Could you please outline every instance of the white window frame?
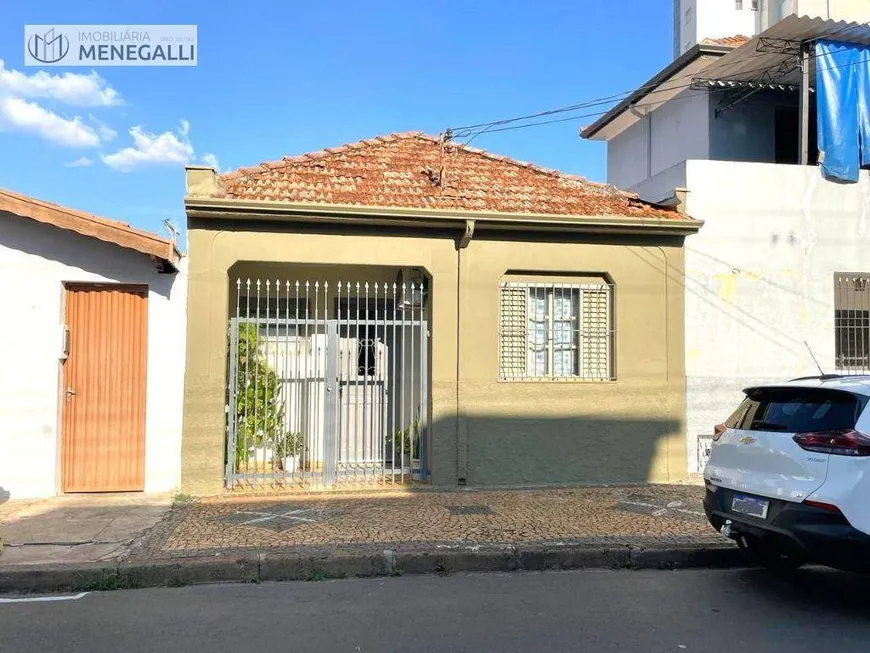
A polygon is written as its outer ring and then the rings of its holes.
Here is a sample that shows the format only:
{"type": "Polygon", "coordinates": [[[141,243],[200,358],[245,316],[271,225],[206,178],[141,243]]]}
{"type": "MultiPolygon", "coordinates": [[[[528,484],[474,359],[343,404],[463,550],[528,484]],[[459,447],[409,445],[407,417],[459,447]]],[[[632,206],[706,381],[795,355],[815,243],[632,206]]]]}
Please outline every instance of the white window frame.
{"type": "Polygon", "coordinates": [[[533,381],[537,382],[558,381],[616,381],[614,309],[614,285],[607,283],[579,283],[516,281],[502,281],[499,287],[499,343],[498,347],[499,365],[499,381],[533,381]],[[573,303],[576,297],[576,313],[570,317],[575,338],[574,374],[555,375],[556,352],[564,349],[556,341],[557,323],[566,321],[556,319],[556,301],[561,294],[573,303]],[[546,324],[546,343],[547,357],[546,372],[534,373],[530,371],[530,353],[534,350],[533,337],[529,312],[530,296],[542,292],[547,296],[546,324]],[[584,296],[585,292],[606,293],[606,302],[603,331],[599,326],[597,333],[587,331],[589,320],[584,314],[584,296]],[[525,293],[522,331],[516,325],[508,332],[506,325],[512,320],[519,321],[515,306],[510,315],[505,315],[505,290],[521,290],[525,293]],[[593,348],[600,350],[602,343],[605,349],[605,363],[589,364],[587,357],[592,355],[593,348]],[[518,357],[518,337],[523,338],[522,359],[518,357]]]}

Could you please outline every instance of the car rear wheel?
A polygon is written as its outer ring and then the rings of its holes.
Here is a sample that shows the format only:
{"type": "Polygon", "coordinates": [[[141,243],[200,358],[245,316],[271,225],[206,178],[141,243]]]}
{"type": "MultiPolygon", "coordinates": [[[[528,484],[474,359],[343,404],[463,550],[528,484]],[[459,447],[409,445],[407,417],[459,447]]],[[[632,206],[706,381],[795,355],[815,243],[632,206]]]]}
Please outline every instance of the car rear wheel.
{"type": "Polygon", "coordinates": [[[747,535],[740,535],[736,540],[739,549],[758,564],[773,571],[793,571],[799,568],[807,562],[806,555],[791,543],[777,538],[759,538],[747,535]]]}

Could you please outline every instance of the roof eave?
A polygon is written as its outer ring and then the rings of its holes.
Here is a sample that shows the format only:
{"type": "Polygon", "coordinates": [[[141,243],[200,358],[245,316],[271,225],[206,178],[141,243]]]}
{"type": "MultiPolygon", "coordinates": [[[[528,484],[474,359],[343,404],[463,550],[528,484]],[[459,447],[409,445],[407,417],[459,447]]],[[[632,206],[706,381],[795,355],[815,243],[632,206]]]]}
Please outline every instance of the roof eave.
{"type": "Polygon", "coordinates": [[[735,47],[709,44],[698,43],[655,75],[606,113],[590,125],[580,130],[580,136],[585,139],[591,139],[602,129],[614,120],[631,106],[647,95],[654,88],[666,82],[678,72],[700,57],[706,55],[717,55],[721,56],[735,49],[735,47]]]}
{"type": "Polygon", "coordinates": [[[55,205],[0,189],[0,211],[46,224],[115,245],[144,254],[152,258],[163,272],[177,272],[182,256],[174,243],[153,234],[117,224],[64,207],[55,205]]]}
{"type": "Polygon", "coordinates": [[[653,234],[664,235],[689,235],[697,232],[704,222],[688,218],[671,219],[663,218],[639,218],[611,215],[569,215],[413,208],[317,203],[310,203],[214,198],[189,197],[184,200],[188,218],[215,219],[276,220],[289,218],[297,222],[320,222],[426,228],[454,228],[470,220],[475,220],[475,229],[499,229],[541,231],[653,234]]]}

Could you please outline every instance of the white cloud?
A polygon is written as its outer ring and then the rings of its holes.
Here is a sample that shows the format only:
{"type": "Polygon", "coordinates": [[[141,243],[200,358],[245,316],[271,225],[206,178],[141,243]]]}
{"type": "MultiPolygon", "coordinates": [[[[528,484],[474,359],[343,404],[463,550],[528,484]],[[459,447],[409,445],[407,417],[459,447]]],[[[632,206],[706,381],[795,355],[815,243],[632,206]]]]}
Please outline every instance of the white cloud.
{"type": "Polygon", "coordinates": [[[93,107],[100,106],[114,106],[122,103],[119,93],[94,71],[89,74],[65,73],[56,75],[43,71],[38,71],[30,76],[19,71],[5,68],[4,60],[0,60],[0,96],[34,99],[43,98],[55,100],[73,106],[93,107]]]}
{"type": "Polygon", "coordinates": [[[65,167],[85,167],[89,166],[93,164],[93,160],[87,157],[83,156],[73,161],[64,164],[65,167]]]}
{"type": "Polygon", "coordinates": [[[89,114],[89,119],[95,126],[103,142],[108,142],[114,140],[117,135],[117,131],[108,126],[107,124],[93,115],[89,114]]]}
{"type": "Polygon", "coordinates": [[[92,128],[84,124],[79,116],[69,119],[63,117],[36,104],[20,98],[10,97],[6,98],[0,97],[0,128],[12,129],[36,134],[47,140],[60,145],[72,147],[94,147],[100,145],[100,137],[92,128]]]}
{"type": "Polygon", "coordinates": [[[114,153],[100,156],[102,160],[106,165],[123,172],[127,172],[142,166],[174,164],[185,165],[194,158],[194,149],[188,137],[189,124],[186,120],[182,120],[178,132],[167,131],[160,134],[147,133],[139,126],[135,126],[128,131],[133,139],[133,146],[124,148],[114,153]]]}
{"type": "Polygon", "coordinates": [[[219,161],[217,157],[214,153],[209,152],[202,156],[202,161],[206,164],[214,168],[218,172],[222,171],[221,170],[219,161]]]}

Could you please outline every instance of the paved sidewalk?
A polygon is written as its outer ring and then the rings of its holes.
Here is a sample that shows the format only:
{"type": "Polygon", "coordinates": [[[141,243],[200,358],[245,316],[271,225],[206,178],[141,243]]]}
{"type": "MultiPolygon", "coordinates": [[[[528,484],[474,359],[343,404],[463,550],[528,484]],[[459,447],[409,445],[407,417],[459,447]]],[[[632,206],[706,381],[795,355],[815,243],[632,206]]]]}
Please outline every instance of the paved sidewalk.
{"type": "Polygon", "coordinates": [[[124,555],[131,544],[137,541],[167,515],[171,506],[170,495],[125,494],[70,495],[41,500],[15,500],[0,504],[0,537],[5,542],[0,557],[0,567],[92,563],[115,560],[124,555]]]}
{"type": "MultiPolygon", "coordinates": [[[[701,507],[703,488],[688,485],[512,490],[413,491],[220,497],[166,506],[144,534],[134,536],[82,568],[54,564],[53,571],[21,565],[15,554],[0,553],[0,591],[53,588],[101,588],[183,584],[224,580],[249,581],[383,574],[583,567],[643,567],[716,566],[739,564],[732,543],[711,530],[701,507]]],[[[18,520],[0,515],[0,531],[22,532],[18,520]]],[[[29,528],[38,530],[38,517],[32,515],[29,528]]]]}
{"type": "Polygon", "coordinates": [[[725,541],[708,526],[701,503],[703,488],[688,486],[644,486],[638,487],[477,491],[374,493],[355,495],[305,495],[296,497],[222,498],[195,503],[172,512],[132,553],[137,556],[160,557],[185,557],[209,553],[322,547],[387,546],[394,548],[459,548],[484,545],[594,543],[598,544],[642,542],[661,546],[712,543],[725,541]]]}

